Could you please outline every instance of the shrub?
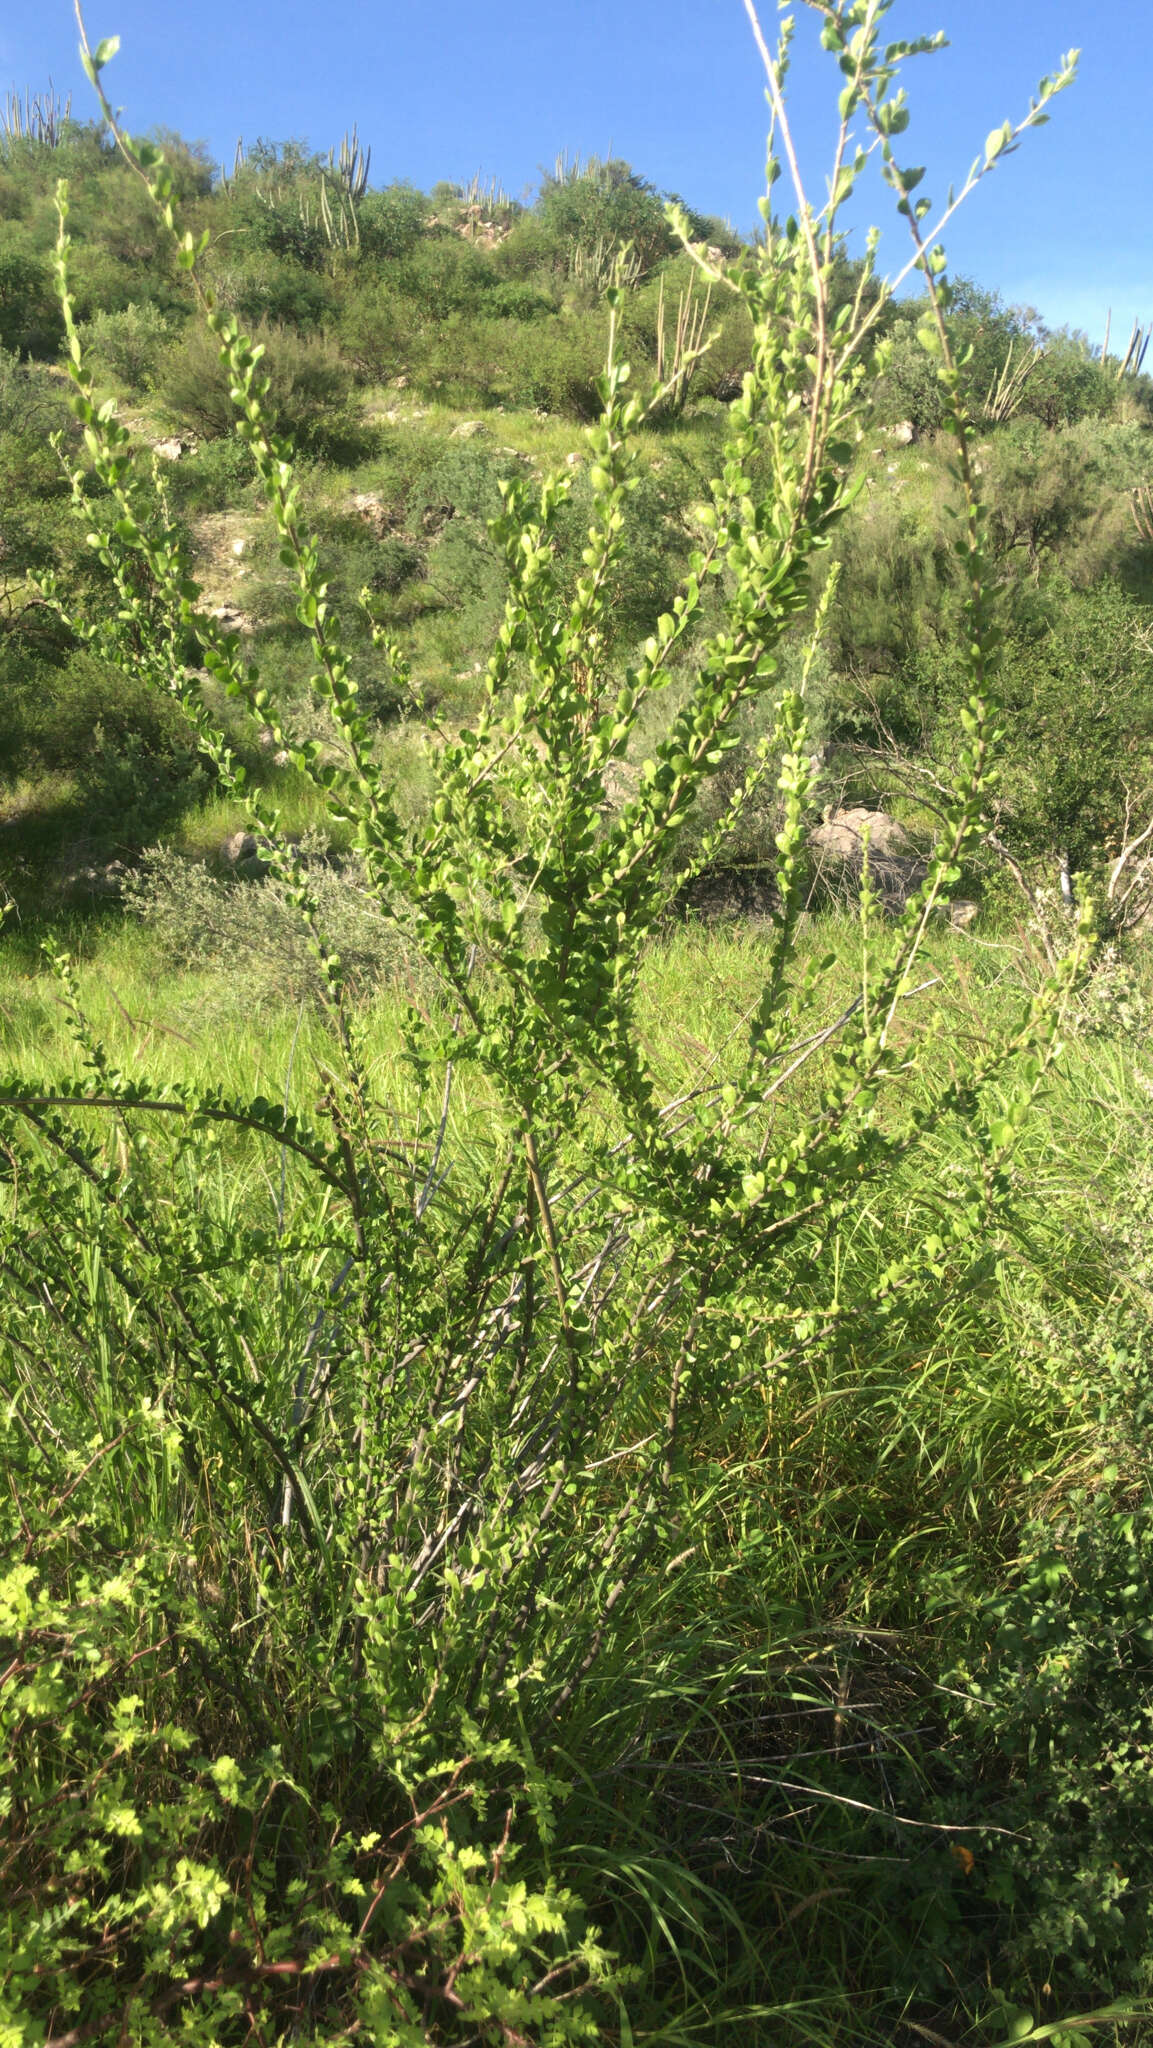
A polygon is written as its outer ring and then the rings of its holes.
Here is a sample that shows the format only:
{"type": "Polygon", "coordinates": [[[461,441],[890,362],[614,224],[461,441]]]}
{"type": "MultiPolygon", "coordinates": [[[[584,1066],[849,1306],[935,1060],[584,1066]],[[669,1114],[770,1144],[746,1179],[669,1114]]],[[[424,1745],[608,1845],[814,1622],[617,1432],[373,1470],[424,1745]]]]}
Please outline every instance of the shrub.
{"type": "Polygon", "coordinates": [[[424,233],[429,204],[424,195],[414,188],[402,183],[394,183],[388,187],[366,192],[358,207],[358,221],[361,257],[364,262],[390,261],[403,258],[411,252],[424,233]]]}
{"type": "Polygon", "coordinates": [[[969,1665],[947,1678],[964,1705],[951,1707],[952,1720],[970,1758],[978,1759],[980,1798],[967,1803],[974,1822],[991,1828],[980,1844],[976,1887],[997,1907],[1003,1945],[992,1966],[1013,1981],[1048,1985],[1050,1998],[1147,1998],[1153,1991],[1153,1625],[1153,1516],[1147,1503],[1117,1504],[1106,1495],[1071,1499],[1060,1519],[1025,1529],[1015,1585],[982,1616],[988,1636],[969,1665]]]}
{"type": "Polygon", "coordinates": [[[567,313],[545,323],[509,323],[501,338],[499,369],[494,377],[509,404],[563,415],[586,422],[596,417],[600,405],[597,384],[603,358],[605,322],[602,314],[595,311],[585,314],[567,313]]]}
{"type": "Polygon", "coordinates": [[[218,302],[247,322],[294,328],[307,337],[316,329],[328,326],[336,318],[340,302],[330,282],[290,256],[279,256],[261,249],[238,259],[218,258],[214,272],[213,286],[218,302]]]}
{"type": "Polygon", "coordinates": [[[875,389],[874,399],[877,422],[885,425],[907,420],[918,434],[935,431],[942,422],[942,404],[939,381],[933,361],[918,338],[916,325],[909,321],[899,321],[888,339],[883,373],[875,389]]]}
{"type": "Polygon", "coordinates": [[[612,251],[628,244],[643,275],[676,247],[662,203],[653,186],[621,159],[592,159],[584,164],[558,167],[557,173],[544,179],[537,208],[547,236],[565,253],[566,268],[571,272],[579,255],[590,255],[600,247],[612,251]]]}
{"type": "Polygon", "coordinates": [[[1071,425],[1085,418],[1111,418],[1117,409],[1118,387],[1117,380],[1095,356],[1084,336],[1063,330],[1043,333],[1043,357],[1030,376],[1022,398],[1021,411],[1037,418],[1050,428],[1071,425]]]}
{"type": "Polygon", "coordinates": [[[123,851],[138,848],[203,797],[211,780],[177,702],[158,694],[143,675],[127,676],[83,648],[71,654],[60,669],[34,674],[22,695],[22,752],[25,766],[34,761],[71,780],[87,831],[123,851]]]}
{"type": "Polygon", "coordinates": [[[415,301],[397,294],[389,284],[358,277],[344,297],[336,330],[342,351],[363,383],[381,383],[402,372],[411,377],[419,372],[426,349],[421,312],[415,301]]]}
{"type": "MultiPolygon", "coordinates": [[[[711,1896],[650,1834],[651,1767],[692,1722],[724,1731],[734,1695],[775,1679],[780,1647],[728,1617],[730,1577],[760,1585],[759,1532],[746,1535],[747,1483],[762,1463],[774,1383],[791,1372],[809,1400],[810,1343],[831,1326],[890,1330],[948,1269],[967,1268],[1008,1196],[1015,1137],[1047,1072],[1073,960],[1040,991],[1017,1032],[952,1070],[907,1003],[928,926],[980,824],[995,762],[982,525],[963,414],[956,415],[969,575],[967,740],[923,883],[887,935],[861,902],[866,941],[858,998],[845,1010],[822,964],[796,961],[812,764],[801,687],[780,690],[771,735],[704,843],[684,858],[693,807],[735,747],[740,715],[775,696],[779,650],[809,604],[812,572],[848,500],[847,440],[862,401],[864,328],[840,325],[838,359],[817,351],[853,157],[809,229],[764,240],[737,277],[753,326],[752,370],[733,409],[689,573],[623,680],[606,652],[644,416],[618,357],[614,292],[581,572],[570,586],[558,556],[571,476],[507,482],[494,530],[510,584],[473,726],[431,740],[428,807],[406,818],[384,771],[252,345],[228,314],[205,307],[293,579],[311,686],[337,744],[298,747],[295,763],[354,839],[377,908],[419,955],[438,992],[409,1004],[394,1085],[372,1063],[307,862],[286,850],[273,869],[309,934],[331,1020],[331,1054],[301,1097],[309,1110],[116,1072],[82,1017],[66,961],[57,963],[81,1073],[2,1089],[3,1269],[15,1271],[3,1336],[0,1425],[42,1503],[35,1527],[10,1493],[6,1758],[22,1876],[7,1945],[10,2026],[156,2030],[175,2008],[190,2041],[359,2028],[385,2042],[596,2039],[605,1958],[551,1865],[575,1869],[651,1980],[679,1929],[686,1991],[658,1989],[636,2028],[619,2003],[607,2026],[667,2039],[748,2020],[727,2010],[729,1962],[749,1972],[771,1888],[757,1876],[747,1936],[736,1903],[711,1896]],[[639,994],[642,954],[677,890],[770,778],[780,794],[774,914],[743,1032],[667,1103],[646,1049],[639,994]],[[844,1257],[903,1159],[950,1131],[958,1170],[905,1213],[892,1263],[844,1257]],[[677,673],[681,699],[623,804],[612,793],[631,743],[677,673]],[[96,1846],[77,1857],[76,1783],[88,1784],[96,1846]],[[44,1629],[28,1611],[38,1566],[46,1593],[44,1629]]],[[[179,702],[220,778],[239,784],[215,707],[223,687],[283,738],[281,712],[235,638],[199,611],[178,540],[141,487],[124,432],[75,361],[74,395],[104,499],[76,478],[115,597],[87,629],[179,702]],[[214,689],[188,664],[192,635],[214,689]]],[[[823,25],[866,110],[890,87],[882,15],[827,2],[823,25]]],[[[164,168],[146,148],[135,159],[163,204],[164,168]]],[[[881,131],[882,158],[899,195],[912,183],[881,131]]],[[[779,125],[784,51],[767,74],[779,125]]],[[[942,341],[942,380],[955,403],[958,377],[942,341]]],[[[691,1796],[710,1805],[712,1765],[691,1796]]]]}
{"type": "Polygon", "coordinates": [[[53,358],[58,350],[62,330],[47,263],[31,245],[21,226],[0,222],[0,348],[24,356],[53,358]]]}
{"type": "MultiPolygon", "coordinates": [[[[159,847],[149,851],[123,892],[126,905],[154,934],[161,957],[176,968],[213,966],[241,978],[263,999],[320,998],[325,980],[292,896],[280,880],[222,880],[201,864],[159,847]]],[[[299,843],[328,940],[339,952],[353,985],[366,991],[408,965],[396,931],[367,887],[363,870],[355,860],[332,866],[325,843],[312,835],[299,843]]]]}
{"type": "Polygon", "coordinates": [[[184,513],[234,510],[255,480],[255,471],[249,449],[233,430],[215,439],[209,439],[181,459],[166,482],[171,501],[184,513]]]}
{"type": "Polygon", "coordinates": [[[152,305],[131,304],[116,313],[97,313],[83,328],[84,342],[96,374],[112,384],[138,392],[150,389],[155,379],[160,362],[172,338],[172,323],[152,305]]]}
{"type": "MultiPolygon", "coordinates": [[[[1113,581],[1084,592],[1059,590],[1006,640],[1002,687],[1010,724],[997,811],[1000,832],[1019,858],[1049,861],[1066,852],[1073,870],[1098,870],[1121,829],[1129,800],[1138,811],[1153,798],[1153,661],[1142,609],[1113,581]]],[[[960,744],[956,684],[947,692],[936,736],[938,760],[947,761],[960,744]]]]}
{"type": "Polygon", "coordinates": [[[455,234],[440,232],[428,235],[412,246],[403,259],[391,264],[380,281],[419,307],[422,321],[440,322],[453,314],[479,311],[496,283],[496,275],[487,257],[455,234]]]}
{"type": "MultiPolygon", "coordinates": [[[[320,338],[306,338],[289,329],[257,326],[256,338],[266,351],[263,374],[269,379],[268,410],[278,432],[291,432],[301,449],[316,453],[351,448],[361,452],[365,438],[352,397],[352,374],[333,344],[320,338]]],[[[170,355],[157,380],[158,395],[175,421],[208,441],[232,433],[235,417],[226,369],[214,338],[195,323],[170,355]]]]}

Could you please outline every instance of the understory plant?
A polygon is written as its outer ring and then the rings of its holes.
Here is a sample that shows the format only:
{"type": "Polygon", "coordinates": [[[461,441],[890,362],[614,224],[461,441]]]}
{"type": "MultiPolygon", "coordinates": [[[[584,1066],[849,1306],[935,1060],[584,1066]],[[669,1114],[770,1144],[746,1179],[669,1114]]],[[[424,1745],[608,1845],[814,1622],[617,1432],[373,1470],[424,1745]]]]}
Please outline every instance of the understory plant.
{"type": "MultiPolygon", "coordinates": [[[[914,1004],[927,937],[982,823],[996,764],[995,648],[970,432],[944,324],[945,260],[894,146],[908,120],[897,65],[933,44],[882,42],[888,0],[811,0],[842,82],[830,198],[777,219],[771,192],[795,157],[783,94],[792,25],[764,56],[773,128],[762,241],[732,267],[694,247],[713,293],[740,295],[754,339],[686,581],[623,680],[606,653],[643,420],[676,394],[633,391],[610,288],[600,418],[588,433],[593,508],[575,588],[558,574],[557,534],[571,478],[505,482],[496,526],[509,586],[473,729],[429,739],[429,799],[414,823],[396,807],[299,501],[291,447],[270,428],[261,354],[200,281],[206,246],[179,228],[163,151],[122,134],[99,82],[115,42],[83,51],[106,121],[177,242],[277,531],[330,740],[296,746],[240,639],[200,609],[177,530],[86,363],[70,295],[67,191],[59,190],[58,272],[75,409],[88,455],[71,484],[115,601],[80,615],[50,582],[42,590],[81,643],[179,702],[221,784],[240,792],[244,775],[211,708],[221,687],[273,733],[353,842],[366,900],[418,969],[404,1026],[405,1081],[383,1094],[311,867],[255,799],[250,822],[309,940],[332,1029],[332,1058],[309,1077],[310,1109],[172,1084],[116,1065],[85,1020],[67,957],[55,960],[82,1067],[52,1081],[11,1073],[1,1088],[4,1502],[0,2041],[503,2043],[700,2039],[774,2020],[762,1956],[718,1890],[662,1852],[639,1773],[614,1798],[605,1773],[740,1686],[768,1685],[782,1658],[711,1628],[710,1606],[730,1574],[757,1576],[758,1532],[741,1524],[773,1384],[845,1329],[889,1328],[978,1257],[1009,1195],[1013,1147],[1052,1058],[1074,953],[999,1040],[946,1067],[914,1004]],[[969,696],[956,772],[923,882],[888,922],[864,869],[859,990],[829,1011],[830,962],[797,950],[814,775],[803,688],[823,621],[810,581],[850,496],[849,467],[877,318],[873,237],[855,299],[831,311],[843,212],[866,170],[868,134],[909,225],[933,316],[925,335],[957,446],[969,696]],[[669,1100],[637,1024],[641,967],[673,899],[728,840],[766,784],[779,795],[775,892],[760,989],[741,1039],[669,1100]],[[922,1144],[956,1132],[948,1197],[929,1183],[891,1260],[870,1268],[840,1255],[867,1205],[922,1144]],[[689,860],[684,827],[757,702],[772,705],[771,733],[689,860]],[[647,759],[629,753],[674,675],[691,678],[647,759]],[[781,642],[803,628],[810,654],[779,685],[781,642]]],[[[995,131],[970,184],[1011,147],[1072,73],[1070,58],[1017,127],[995,131]]],[[[377,636],[399,688],[404,658],[377,636]]]]}

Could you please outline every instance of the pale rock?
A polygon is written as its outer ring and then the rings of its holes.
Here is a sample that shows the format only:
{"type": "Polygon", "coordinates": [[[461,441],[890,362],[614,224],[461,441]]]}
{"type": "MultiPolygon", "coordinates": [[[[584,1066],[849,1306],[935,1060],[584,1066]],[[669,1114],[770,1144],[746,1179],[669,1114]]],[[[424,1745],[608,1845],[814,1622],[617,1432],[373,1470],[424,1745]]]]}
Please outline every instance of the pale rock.
{"type": "Polygon", "coordinates": [[[860,860],[867,835],[870,854],[884,856],[907,854],[912,850],[907,835],[898,821],[884,811],[871,811],[864,807],[833,810],[824,822],[811,830],[810,843],[818,850],[838,859],[860,860]]]}
{"type": "Polygon", "coordinates": [[[251,634],[254,630],[254,622],[236,606],[228,603],[224,603],[209,608],[208,616],[216,621],[226,634],[251,634]]]}

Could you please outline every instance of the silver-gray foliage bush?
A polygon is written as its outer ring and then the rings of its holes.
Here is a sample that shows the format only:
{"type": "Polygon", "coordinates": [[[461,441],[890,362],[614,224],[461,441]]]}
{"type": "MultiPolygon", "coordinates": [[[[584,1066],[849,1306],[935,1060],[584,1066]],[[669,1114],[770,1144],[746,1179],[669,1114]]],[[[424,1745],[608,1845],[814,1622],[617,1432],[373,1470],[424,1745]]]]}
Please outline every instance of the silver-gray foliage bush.
{"type": "MultiPolygon", "coordinates": [[[[162,847],[149,849],[122,888],[125,907],[153,931],[160,956],[176,967],[212,968],[230,978],[243,978],[268,997],[319,996],[326,984],[298,906],[282,878],[233,878],[214,873],[206,864],[162,847]]],[[[300,843],[300,859],[306,863],[317,915],[329,944],[339,951],[351,987],[363,993],[395,974],[404,954],[403,940],[367,887],[363,870],[355,859],[333,862],[320,835],[307,835],[300,843]]]]}

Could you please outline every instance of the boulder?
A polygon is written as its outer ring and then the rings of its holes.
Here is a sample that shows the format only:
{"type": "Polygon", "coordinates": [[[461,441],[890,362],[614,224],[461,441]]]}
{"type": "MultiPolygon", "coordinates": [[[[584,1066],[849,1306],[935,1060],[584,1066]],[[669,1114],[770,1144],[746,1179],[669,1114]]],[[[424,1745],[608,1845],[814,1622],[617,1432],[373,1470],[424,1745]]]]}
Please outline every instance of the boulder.
{"type": "Polygon", "coordinates": [[[392,532],[400,525],[402,515],[377,492],[366,491],[353,493],[349,501],[350,507],[371,527],[378,538],[392,532]]]}
{"type": "Polygon", "coordinates": [[[248,635],[254,631],[254,622],[234,604],[224,603],[210,607],[207,616],[218,622],[226,634],[248,635]]]}
{"type": "Polygon", "coordinates": [[[452,429],[450,438],[471,439],[484,432],[484,423],[479,420],[462,420],[452,429]]]}
{"type": "Polygon", "coordinates": [[[238,831],[230,836],[223,844],[220,851],[221,860],[239,878],[249,880],[263,879],[270,871],[270,864],[264,857],[255,835],[247,831],[238,831]]]}
{"type": "Polygon", "coordinates": [[[912,851],[907,835],[898,821],[884,811],[871,811],[863,807],[833,810],[824,822],[810,832],[810,843],[818,851],[833,858],[860,862],[867,837],[871,857],[901,856],[912,851]]]}
{"type": "Polygon", "coordinates": [[[171,436],[151,444],[154,454],[166,461],[176,461],[190,451],[189,445],[177,436],[171,436]]]}
{"type": "Polygon", "coordinates": [[[926,862],[917,854],[900,823],[887,813],[855,807],[830,812],[824,822],[810,831],[808,844],[817,857],[819,870],[826,875],[831,872],[854,890],[859,886],[867,841],[869,872],[872,883],[886,911],[898,914],[911,894],[926,877],[926,862]]]}

